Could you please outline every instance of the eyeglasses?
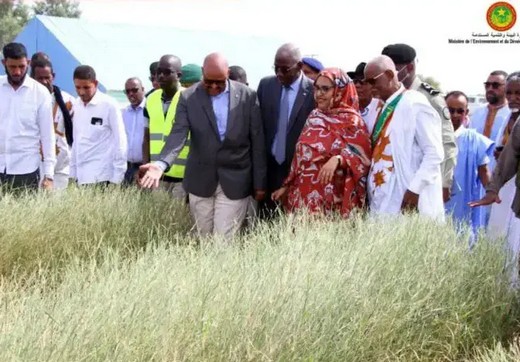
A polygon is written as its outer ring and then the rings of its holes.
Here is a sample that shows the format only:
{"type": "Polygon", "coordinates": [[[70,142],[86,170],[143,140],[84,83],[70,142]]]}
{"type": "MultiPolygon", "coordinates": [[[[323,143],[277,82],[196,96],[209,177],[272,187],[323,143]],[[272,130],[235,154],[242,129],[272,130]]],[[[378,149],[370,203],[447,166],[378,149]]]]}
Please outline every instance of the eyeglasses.
{"type": "Polygon", "coordinates": [[[494,82],[484,82],[484,85],[486,89],[490,87],[494,88],[492,89],[497,89],[502,86],[504,85],[504,83],[494,82]]]}
{"type": "Polygon", "coordinates": [[[176,72],[175,71],[170,69],[162,68],[157,68],[156,72],[156,76],[159,76],[161,74],[168,76],[169,76],[176,72]]]}
{"type": "Polygon", "coordinates": [[[364,85],[365,83],[366,82],[362,79],[354,79],[353,81],[354,85],[364,85]]]}
{"type": "Polygon", "coordinates": [[[134,94],[139,92],[139,88],[132,88],[128,89],[125,89],[125,94],[127,94],[127,95],[131,93],[135,93],[134,94]]]}
{"type": "Polygon", "coordinates": [[[274,65],[273,68],[275,74],[279,72],[283,74],[286,74],[297,67],[299,63],[297,63],[292,66],[289,67],[285,66],[280,66],[274,65]]]}
{"type": "Polygon", "coordinates": [[[225,87],[227,79],[221,80],[213,80],[205,78],[204,77],[203,81],[206,86],[211,87],[212,85],[216,85],[218,87],[225,87]]]}
{"type": "Polygon", "coordinates": [[[466,113],[466,110],[462,108],[453,108],[449,107],[448,109],[450,114],[454,114],[457,113],[462,115],[466,113]]]}
{"type": "Polygon", "coordinates": [[[385,71],[382,72],[376,76],[372,78],[368,79],[364,79],[364,83],[365,82],[373,86],[374,86],[377,81],[377,79],[383,75],[384,73],[385,75],[385,71]]]}
{"type": "Polygon", "coordinates": [[[315,84],[314,87],[314,92],[317,93],[317,92],[326,93],[335,88],[333,87],[335,86],[326,86],[328,85],[320,86],[315,84]]]}

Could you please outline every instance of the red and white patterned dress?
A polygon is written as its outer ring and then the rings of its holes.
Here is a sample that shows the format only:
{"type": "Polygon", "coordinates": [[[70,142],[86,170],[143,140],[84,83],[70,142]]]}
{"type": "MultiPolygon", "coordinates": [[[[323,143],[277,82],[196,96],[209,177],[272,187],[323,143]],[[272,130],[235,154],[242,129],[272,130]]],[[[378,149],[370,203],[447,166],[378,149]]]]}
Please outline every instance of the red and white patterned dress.
{"type": "Polygon", "coordinates": [[[332,109],[325,112],[315,109],[309,116],[297,144],[289,175],[283,185],[289,188],[285,207],[287,211],[294,211],[301,208],[305,208],[314,213],[325,213],[340,212],[342,216],[347,217],[354,208],[364,207],[366,194],[366,178],[368,174],[371,162],[371,143],[367,128],[357,109],[357,92],[348,78],[347,86],[343,88],[336,88],[336,96],[332,109]],[[318,181],[318,175],[321,169],[330,158],[341,155],[341,162],[331,182],[325,185],[318,181]]]}

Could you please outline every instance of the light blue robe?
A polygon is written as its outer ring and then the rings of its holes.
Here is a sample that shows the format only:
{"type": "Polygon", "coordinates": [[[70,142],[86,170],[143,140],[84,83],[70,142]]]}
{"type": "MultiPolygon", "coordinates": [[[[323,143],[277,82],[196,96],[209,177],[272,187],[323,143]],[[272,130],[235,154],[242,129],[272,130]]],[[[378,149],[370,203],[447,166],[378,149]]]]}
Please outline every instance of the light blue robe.
{"type": "Polygon", "coordinates": [[[455,133],[457,142],[458,150],[457,164],[454,173],[454,179],[451,198],[445,205],[446,213],[451,213],[457,225],[470,224],[473,236],[471,242],[474,243],[474,238],[478,231],[486,226],[486,210],[482,208],[472,208],[468,206],[469,202],[481,199],[485,193],[485,191],[478,175],[478,166],[487,165],[492,157],[494,142],[472,129],[467,129],[461,126],[455,133]]]}

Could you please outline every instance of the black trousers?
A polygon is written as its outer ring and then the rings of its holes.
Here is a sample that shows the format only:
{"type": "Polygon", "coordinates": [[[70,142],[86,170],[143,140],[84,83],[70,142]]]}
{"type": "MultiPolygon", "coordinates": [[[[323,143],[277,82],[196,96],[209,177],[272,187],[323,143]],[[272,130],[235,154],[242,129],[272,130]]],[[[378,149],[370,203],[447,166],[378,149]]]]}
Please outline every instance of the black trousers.
{"type": "Polygon", "coordinates": [[[27,174],[13,175],[4,173],[0,173],[0,184],[4,189],[8,191],[21,190],[37,190],[39,186],[40,176],[39,169],[34,170],[36,171],[27,174]]]}

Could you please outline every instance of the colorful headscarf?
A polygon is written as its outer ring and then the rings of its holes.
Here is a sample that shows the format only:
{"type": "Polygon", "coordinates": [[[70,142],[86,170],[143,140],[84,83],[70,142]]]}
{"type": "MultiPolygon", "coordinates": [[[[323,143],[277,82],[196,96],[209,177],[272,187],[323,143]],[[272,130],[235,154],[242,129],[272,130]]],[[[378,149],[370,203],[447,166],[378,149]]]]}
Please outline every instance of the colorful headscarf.
{"type": "Polygon", "coordinates": [[[357,91],[353,82],[344,71],[338,68],[326,68],[319,73],[316,79],[316,82],[320,77],[324,77],[332,81],[335,86],[334,91],[334,96],[332,107],[328,110],[323,112],[326,114],[353,113],[359,116],[359,103],[357,91]]]}

